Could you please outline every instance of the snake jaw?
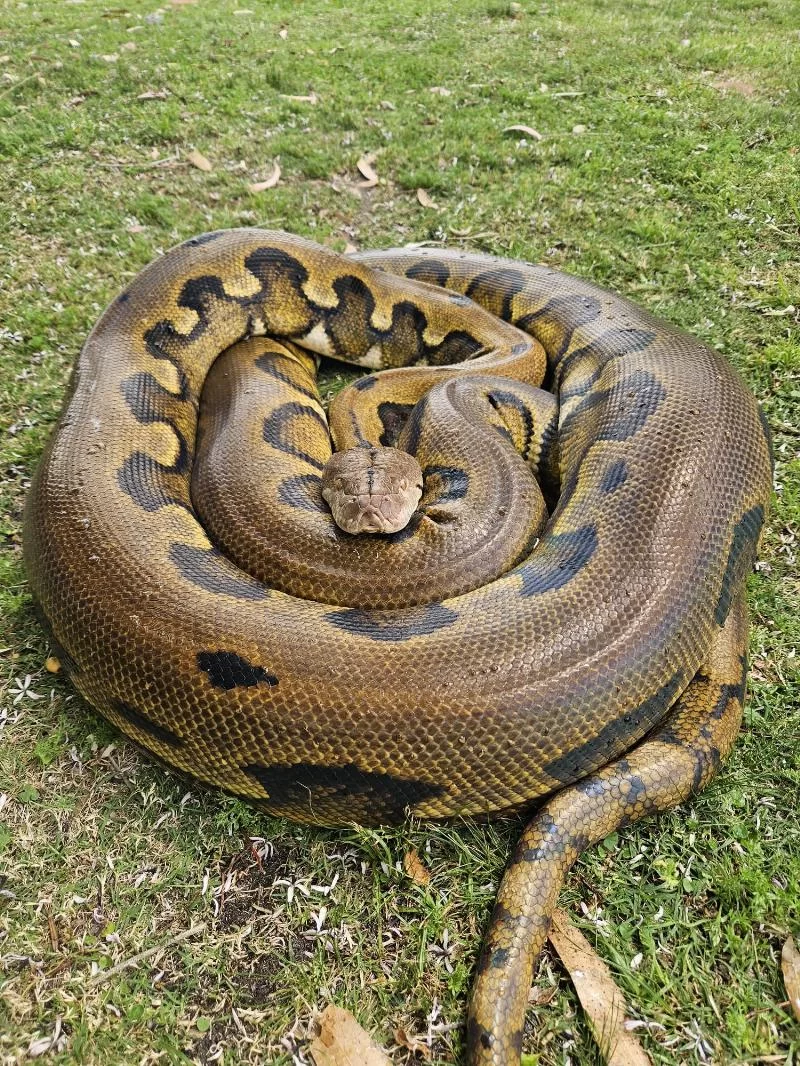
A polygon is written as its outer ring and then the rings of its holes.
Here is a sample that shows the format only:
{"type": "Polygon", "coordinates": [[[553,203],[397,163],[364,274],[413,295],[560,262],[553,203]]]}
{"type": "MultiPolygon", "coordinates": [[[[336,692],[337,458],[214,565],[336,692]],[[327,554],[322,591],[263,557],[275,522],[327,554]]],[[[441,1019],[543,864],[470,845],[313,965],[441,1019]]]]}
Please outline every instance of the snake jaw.
{"type": "Polygon", "coordinates": [[[405,527],[416,510],[422,495],[423,475],[417,460],[409,454],[394,448],[353,448],[333,455],[322,472],[322,496],[329,505],[335,522],[344,531],[351,534],[368,533],[388,534],[400,531],[405,527]]]}

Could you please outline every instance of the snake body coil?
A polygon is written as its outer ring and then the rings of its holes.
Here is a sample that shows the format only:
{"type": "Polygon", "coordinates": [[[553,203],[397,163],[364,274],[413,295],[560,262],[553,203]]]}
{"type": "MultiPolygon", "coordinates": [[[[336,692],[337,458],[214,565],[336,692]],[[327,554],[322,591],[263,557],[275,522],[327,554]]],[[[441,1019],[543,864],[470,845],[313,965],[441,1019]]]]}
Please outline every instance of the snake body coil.
{"type": "MultiPolygon", "coordinates": [[[[772,484],[768,434],[753,398],[721,355],[612,294],[544,267],[437,250],[370,253],[347,260],[285,233],[244,230],[207,234],[181,245],[147,268],[105,312],[79,356],[72,394],[35,477],[26,512],[24,546],[31,585],[76,688],[111,721],[173,766],[287,817],[325,825],[514,810],[559,789],[526,832],[504,883],[480,967],[467,1033],[473,1063],[512,1063],[518,1056],[530,973],[563,872],[588,843],[616,826],[675,803],[709,778],[735,738],[743,696],[746,623],[742,596],[772,484]],[[196,424],[207,376],[219,353],[233,345],[259,365],[270,390],[256,419],[258,442],[276,462],[277,524],[296,540],[277,539],[268,573],[283,575],[293,553],[315,556],[313,530],[322,523],[321,569],[264,583],[227,559],[199,523],[192,500],[192,459],[208,445],[196,424]],[[338,446],[401,442],[424,457],[425,488],[415,528],[377,541],[377,576],[365,562],[364,538],[334,534],[320,497],[319,473],[330,452],[307,352],[337,356],[383,372],[355,383],[337,403],[333,430],[338,446]],[[472,452],[502,447],[508,475],[494,480],[427,436],[428,408],[438,403],[490,426],[472,452]],[[513,495],[527,463],[559,499],[547,521],[515,514],[513,495]],[[411,586],[382,592],[382,576],[405,551],[418,551],[411,586]],[[463,534],[472,533],[489,580],[479,587],[459,569],[463,534]],[[339,593],[336,551],[351,551],[353,591],[339,593]],[[464,500],[486,508],[477,533],[459,508],[464,500]],[[447,382],[480,373],[475,397],[447,382]],[[558,402],[535,399],[546,356],[546,383],[558,402]],[[514,540],[501,562],[498,541],[514,540]]],[[[256,525],[237,550],[245,563],[262,539],[256,525]]],[[[231,495],[250,493],[234,486],[210,507],[215,514],[231,495]]]]}

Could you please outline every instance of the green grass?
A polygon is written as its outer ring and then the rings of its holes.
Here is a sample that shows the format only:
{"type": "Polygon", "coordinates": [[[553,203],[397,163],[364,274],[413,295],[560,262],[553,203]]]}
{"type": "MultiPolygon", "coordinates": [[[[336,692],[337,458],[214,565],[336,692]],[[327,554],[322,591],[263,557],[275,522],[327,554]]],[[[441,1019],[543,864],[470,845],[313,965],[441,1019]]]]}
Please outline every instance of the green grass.
{"type": "MultiPolygon", "coordinates": [[[[570,877],[561,900],[610,964],[655,1063],[800,1063],[800,1027],[787,1010],[779,962],[782,940],[800,930],[800,780],[798,545],[800,162],[797,10],[794,0],[637,0],[522,0],[520,12],[491,0],[398,0],[392,4],[244,0],[174,4],[0,1],[0,343],[1,735],[0,756],[0,1062],[25,1062],[31,1043],[58,1033],[48,1063],[303,1063],[313,1012],[332,1000],[349,1008],[389,1048],[396,1028],[431,1037],[434,1063],[458,1063],[466,993],[482,929],[518,823],[408,826],[389,831],[312,831],[269,819],[224,796],[189,787],[147,761],[44,668],[48,647],[33,615],[20,560],[20,517],[26,486],[58,411],[71,365],[100,309],[151,257],[198,231],[243,224],[282,227],[341,249],[434,240],[551,263],[619,290],[724,350],[750,381],[775,428],[778,491],[751,592],[753,669],[744,732],[729,765],[705,794],[659,821],[624,831],[586,857],[570,877]],[[429,887],[418,887],[402,873],[402,858],[414,846],[433,872],[429,887]],[[380,185],[359,192],[356,160],[373,151],[380,185]],[[275,190],[248,193],[278,159],[284,176],[275,190]],[[104,969],[156,947],[139,965],[103,978],[104,969]],[[185,164],[192,147],[213,162],[211,174],[185,164]],[[541,141],[503,130],[520,122],[541,132],[541,141]],[[425,188],[438,207],[420,206],[416,189],[425,188]]],[[[541,1066],[600,1062],[559,962],[548,954],[538,971],[525,1048],[541,1066]]]]}

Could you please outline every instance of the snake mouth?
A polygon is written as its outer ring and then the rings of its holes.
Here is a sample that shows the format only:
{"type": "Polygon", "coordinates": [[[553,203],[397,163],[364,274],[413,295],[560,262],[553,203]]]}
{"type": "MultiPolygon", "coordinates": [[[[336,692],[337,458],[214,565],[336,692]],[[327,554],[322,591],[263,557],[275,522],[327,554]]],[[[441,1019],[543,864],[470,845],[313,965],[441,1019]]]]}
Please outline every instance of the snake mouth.
{"type": "Polygon", "coordinates": [[[421,490],[415,488],[392,494],[352,495],[323,488],[323,497],[328,503],[337,526],[344,531],[351,534],[392,534],[405,528],[416,509],[421,495],[421,490]]]}

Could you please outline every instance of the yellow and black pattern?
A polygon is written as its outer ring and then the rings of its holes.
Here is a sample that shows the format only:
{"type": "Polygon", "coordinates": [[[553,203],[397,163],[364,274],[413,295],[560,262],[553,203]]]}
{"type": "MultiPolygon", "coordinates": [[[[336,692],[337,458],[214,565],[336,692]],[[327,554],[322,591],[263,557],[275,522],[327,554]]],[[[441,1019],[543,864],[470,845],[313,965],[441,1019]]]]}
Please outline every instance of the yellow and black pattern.
{"type": "MultiPolygon", "coordinates": [[[[443,251],[369,253],[348,260],[286,233],[237,230],[204,235],[176,248],[146,269],[106,311],[81,352],[71,396],[34,479],[26,511],[24,546],[31,586],[78,690],[119,727],[173,766],[291,818],[324,825],[513,810],[568,785],[532,825],[505,883],[469,1019],[472,1062],[514,1063],[532,954],[519,946],[530,930],[542,930],[562,873],[583,847],[610,827],[675,802],[707,779],[735,735],[742,685],[740,665],[747,640],[741,601],[772,484],[768,434],[752,396],[720,355],[607,291],[539,266],[443,251]],[[314,483],[330,447],[308,355],[335,355],[380,372],[343,390],[330,413],[337,447],[403,442],[428,468],[420,516],[384,553],[373,576],[356,571],[350,591],[341,592],[334,551],[315,572],[309,528],[326,521],[314,483]],[[212,394],[240,357],[265,389],[247,418],[275,487],[273,561],[261,570],[262,526],[232,550],[216,526],[224,497],[253,495],[243,484],[201,504],[215,534],[200,525],[195,504],[219,406],[212,394]],[[464,418],[475,431],[465,457],[428,431],[438,419],[464,418]],[[480,588],[458,571],[476,544],[489,574],[480,588]],[[470,533],[469,498],[488,504],[468,552],[452,533],[470,533]],[[418,571],[405,586],[383,582],[395,553],[418,571]],[[506,472],[492,479],[480,453],[496,452],[506,472]],[[305,560],[289,583],[278,577],[295,553],[305,560]],[[493,540],[491,522],[500,518],[515,532],[493,540]],[[547,519],[530,471],[538,472],[550,511],[547,519]],[[532,508],[521,518],[516,509],[520,491],[532,508]],[[538,393],[543,377],[553,399],[538,393]]],[[[344,545],[339,571],[352,572],[346,557],[368,554],[361,536],[344,545]]],[[[242,446],[233,442],[221,454],[242,467],[242,446]]]]}

